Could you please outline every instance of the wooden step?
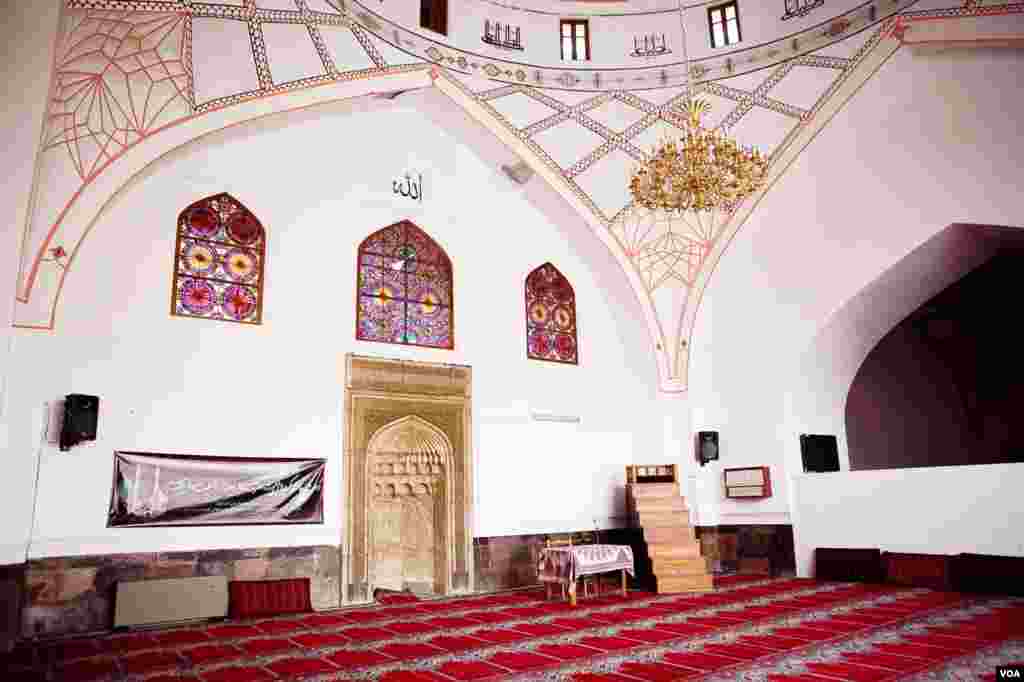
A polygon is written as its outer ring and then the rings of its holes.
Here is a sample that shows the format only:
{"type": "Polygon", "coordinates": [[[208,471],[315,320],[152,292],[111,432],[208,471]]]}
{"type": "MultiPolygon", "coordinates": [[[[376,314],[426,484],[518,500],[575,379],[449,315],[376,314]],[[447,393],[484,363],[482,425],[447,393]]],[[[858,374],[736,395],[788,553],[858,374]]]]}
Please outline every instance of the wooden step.
{"type": "Polygon", "coordinates": [[[648,553],[652,560],[655,561],[662,559],[670,560],[675,559],[692,559],[701,556],[700,547],[697,543],[691,544],[652,545],[648,544],[648,553]]]}
{"type": "Polygon", "coordinates": [[[642,515],[646,512],[686,512],[688,509],[682,497],[642,497],[633,499],[635,511],[642,515]]]}
{"type": "Polygon", "coordinates": [[[688,525],[667,525],[663,526],[644,526],[642,531],[645,542],[649,544],[683,544],[692,542],[697,543],[693,529],[688,525]]]}
{"type": "Polygon", "coordinates": [[[713,580],[711,575],[705,574],[703,575],[683,576],[666,579],[659,577],[656,580],[656,590],[658,594],[662,594],[680,592],[705,592],[713,590],[713,580]]]}
{"type": "Polygon", "coordinates": [[[688,545],[648,545],[647,551],[652,563],[696,559],[704,556],[699,545],[688,545]]]}
{"type": "Polygon", "coordinates": [[[684,527],[690,527],[689,519],[690,520],[688,511],[668,511],[656,512],[648,511],[636,515],[637,523],[645,528],[684,527]]]}
{"type": "Polygon", "coordinates": [[[698,556],[698,557],[686,559],[674,559],[670,560],[658,559],[653,560],[652,565],[654,574],[659,578],[667,578],[687,575],[706,574],[709,572],[708,562],[705,558],[698,556]]]}
{"type": "Polygon", "coordinates": [[[680,489],[678,483],[656,483],[652,484],[630,484],[629,491],[635,498],[646,497],[680,497],[680,489]]]}

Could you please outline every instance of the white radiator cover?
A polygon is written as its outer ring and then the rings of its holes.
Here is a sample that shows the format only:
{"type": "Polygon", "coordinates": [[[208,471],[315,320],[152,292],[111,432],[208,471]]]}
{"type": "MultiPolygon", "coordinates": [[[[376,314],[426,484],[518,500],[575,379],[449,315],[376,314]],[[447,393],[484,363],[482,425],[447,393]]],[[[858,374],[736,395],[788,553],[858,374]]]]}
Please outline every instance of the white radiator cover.
{"type": "Polygon", "coordinates": [[[227,580],[225,576],[205,576],[201,577],[122,582],[117,582],[114,627],[129,627],[225,617],[228,611],[228,595],[227,580]]]}

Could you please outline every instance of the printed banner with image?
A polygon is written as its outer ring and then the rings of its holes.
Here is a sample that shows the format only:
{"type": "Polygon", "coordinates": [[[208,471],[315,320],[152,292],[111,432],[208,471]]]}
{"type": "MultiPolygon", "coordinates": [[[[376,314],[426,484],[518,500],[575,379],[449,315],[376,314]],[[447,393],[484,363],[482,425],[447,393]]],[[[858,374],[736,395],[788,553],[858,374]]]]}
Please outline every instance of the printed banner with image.
{"type": "Polygon", "coordinates": [[[310,524],[323,522],[324,459],[236,458],[123,452],[115,452],[112,496],[108,516],[107,527],[272,524],[310,524]]]}

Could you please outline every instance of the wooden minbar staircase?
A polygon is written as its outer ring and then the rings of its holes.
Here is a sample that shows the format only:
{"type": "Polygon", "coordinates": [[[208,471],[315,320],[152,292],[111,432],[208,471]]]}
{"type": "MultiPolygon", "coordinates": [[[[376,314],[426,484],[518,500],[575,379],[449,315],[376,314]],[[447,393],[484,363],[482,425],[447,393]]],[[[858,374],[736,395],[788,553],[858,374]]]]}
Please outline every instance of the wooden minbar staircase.
{"type": "Polygon", "coordinates": [[[631,465],[626,467],[628,510],[633,523],[641,528],[643,536],[643,551],[634,551],[638,568],[649,562],[654,582],[651,586],[657,593],[700,592],[713,590],[712,578],[689,520],[689,514],[680,490],[677,464],[664,465],[631,465]]]}

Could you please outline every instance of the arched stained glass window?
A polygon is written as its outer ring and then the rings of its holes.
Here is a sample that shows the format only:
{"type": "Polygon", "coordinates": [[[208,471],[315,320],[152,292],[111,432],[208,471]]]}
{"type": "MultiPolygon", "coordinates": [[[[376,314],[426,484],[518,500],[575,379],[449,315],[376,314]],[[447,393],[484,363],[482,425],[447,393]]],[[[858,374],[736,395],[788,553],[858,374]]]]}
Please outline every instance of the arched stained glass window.
{"type": "Polygon", "coordinates": [[[356,338],[360,340],[450,349],[454,348],[453,336],[452,265],[445,251],[422,230],[409,221],[401,221],[375,232],[363,241],[358,252],[356,338]]]}
{"type": "Polygon", "coordinates": [[[266,240],[264,228],[252,213],[228,194],[219,194],[193,203],[179,215],[171,309],[172,315],[257,324],[261,323],[266,240]]]}
{"type": "Polygon", "coordinates": [[[577,327],[574,290],[566,278],[551,263],[546,263],[527,275],[525,287],[527,351],[528,358],[574,364],[578,364],[577,327]]]}

